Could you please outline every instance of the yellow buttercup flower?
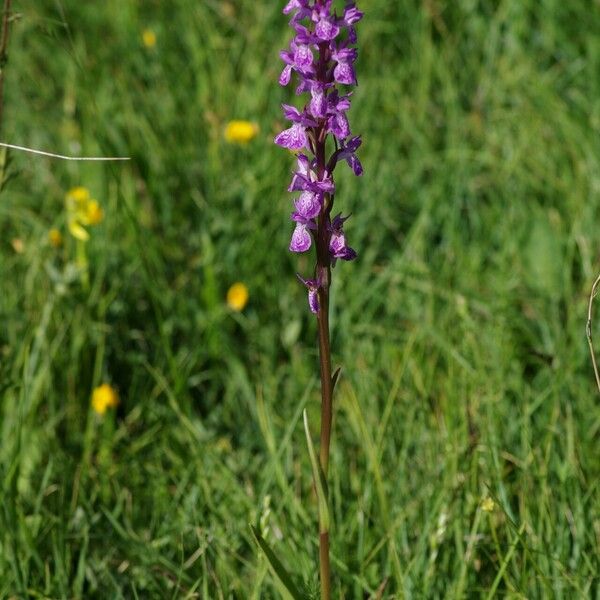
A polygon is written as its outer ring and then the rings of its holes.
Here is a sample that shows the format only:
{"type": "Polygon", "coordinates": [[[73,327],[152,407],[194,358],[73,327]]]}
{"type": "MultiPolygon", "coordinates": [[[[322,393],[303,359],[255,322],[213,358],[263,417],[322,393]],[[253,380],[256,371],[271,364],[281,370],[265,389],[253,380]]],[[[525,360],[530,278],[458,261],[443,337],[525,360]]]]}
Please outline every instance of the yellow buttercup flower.
{"type": "Polygon", "coordinates": [[[85,204],[90,198],[90,193],[88,189],[82,186],[78,186],[71,189],[68,193],[68,197],[73,201],[78,204],[85,204]]]}
{"type": "Polygon", "coordinates": [[[484,512],[493,512],[496,506],[495,502],[494,501],[491,497],[487,497],[481,502],[481,507],[484,512]]]}
{"type": "Polygon", "coordinates": [[[69,219],[67,224],[69,231],[73,237],[81,241],[85,242],[89,240],[89,234],[85,228],[75,219],[69,219]]]}
{"type": "Polygon", "coordinates": [[[108,384],[104,383],[93,390],[92,397],[92,407],[97,414],[104,415],[108,408],[115,408],[119,403],[119,398],[117,392],[108,384]]]}
{"type": "Polygon", "coordinates": [[[156,45],[157,37],[154,31],[150,29],[145,29],[142,33],[142,39],[143,43],[146,48],[152,48],[156,45]]]}
{"type": "Polygon", "coordinates": [[[241,120],[231,120],[226,126],[224,134],[225,140],[231,143],[245,144],[252,140],[259,132],[259,128],[257,124],[249,121],[241,120]]]}
{"type": "Polygon", "coordinates": [[[102,221],[104,214],[103,210],[99,204],[96,200],[90,200],[86,207],[87,219],[89,224],[92,225],[98,224],[102,221]]]}
{"type": "Polygon", "coordinates": [[[239,282],[232,285],[227,292],[227,305],[233,310],[239,312],[243,310],[247,303],[249,298],[249,293],[247,287],[242,283],[239,282]]]}
{"type": "Polygon", "coordinates": [[[67,211],[67,223],[69,231],[74,238],[86,242],[89,238],[89,234],[85,227],[91,225],[95,225],[101,222],[104,214],[102,209],[96,200],[91,198],[89,190],[84,187],[81,186],[71,189],[68,193],[65,200],[67,211]]]}
{"type": "Polygon", "coordinates": [[[61,232],[55,228],[51,228],[48,233],[48,238],[50,245],[55,248],[59,248],[63,242],[63,238],[61,232]]]}

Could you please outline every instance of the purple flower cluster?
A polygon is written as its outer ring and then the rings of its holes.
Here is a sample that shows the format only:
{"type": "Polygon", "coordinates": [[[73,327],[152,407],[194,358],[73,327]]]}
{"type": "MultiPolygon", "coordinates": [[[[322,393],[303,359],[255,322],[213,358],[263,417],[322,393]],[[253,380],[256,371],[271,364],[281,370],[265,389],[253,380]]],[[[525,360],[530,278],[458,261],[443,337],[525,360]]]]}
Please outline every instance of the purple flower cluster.
{"type": "Polygon", "coordinates": [[[336,216],[331,218],[335,189],[332,173],[338,161],[345,160],[357,176],[362,174],[362,166],[355,153],[361,144],[361,137],[352,135],[347,116],[351,94],[346,88],[357,84],[354,63],[357,57],[355,24],[364,16],[356,7],[354,1],[348,0],[340,17],[332,9],[333,0],[289,0],[282,12],[292,14],[290,24],[296,33],[288,49],[279,53],[285,65],[279,80],[280,85],[288,86],[295,71],[299,79],[295,94],[310,93],[310,99],[302,110],[283,104],[283,114],[292,125],[276,136],[275,143],[297,153],[297,168],[287,191],[301,193],[294,201],[294,211],[291,217],[295,224],[289,248],[292,252],[307,252],[315,239],[317,250],[317,274],[315,279],[299,278],[308,289],[310,309],[317,314],[319,307],[318,290],[328,284],[328,270],[338,260],[353,260],[357,255],[347,244],[343,226],[348,217],[336,216]],[[330,158],[326,157],[328,138],[333,140],[330,158]]]}

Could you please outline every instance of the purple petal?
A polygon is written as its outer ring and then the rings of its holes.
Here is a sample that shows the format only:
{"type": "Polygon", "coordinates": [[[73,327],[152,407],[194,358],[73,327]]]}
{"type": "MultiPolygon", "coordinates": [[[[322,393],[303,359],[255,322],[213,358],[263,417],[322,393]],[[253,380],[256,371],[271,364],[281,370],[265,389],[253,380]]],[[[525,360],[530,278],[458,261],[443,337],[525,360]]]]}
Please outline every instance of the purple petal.
{"type": "Polygon", "coordinates": [[[331,237],[329,246],[329,250],[331,254],[335,256],[340,253],[343,252],[346,247],[345,235],[342,233],[339,234],[335,233],[331,237]]]}
{"type": "Polygon", "coordinates": [[[357,60],[358,52],[356,48],[343,48],[332,53],[332,58],[337,62],[343,62],[352,63],[357,60]]]}
{"type": "Polygon", "coordinates": [[[310,180],[306,176],[299,172],[295,172],[288,188],[288,192],[303,191],[310,189],[310,180]]]}
{"type": "Polygon", "coordinates": [[[282,86],[287,86],[289,83],[291,78],[292,68],[290,65],[286,65],[286,66],[283,70],[279,78],[279,84],[282,86]]]}
{"type": "Polygon", "coordinates": [[[312,240],[310,233],[305,225],[301,223],[297,223],[290,242],[289,250],[293,252],[300,253],[307,251],[311,246],[312,240]]]}
{"type": "Polygon", "coordinates": [[[342,148],[338,155],[338,160],[344,159],[352,169],[355,175],[360,176],[363,172],[362,164],[354,152],[361,146],[362,141],[360,136],[355,136],[348,141],[342,148]]]}
{"type": "Polygon", "coordinates": [[[324,179],[319,181],[312,182],[312,186],[316,190],[326,193],[333,193],[335,190],[335,185],[331,179],[326,175],[324,179]]]}
{"type": "MultiPolygon", "coordinates": [[[[296,35],[293,41],[295,44],[299,44],[306,45],[313,43],[314,37],[308,28],[303,25],[296,20],[296,21],[292,23],[293,27],[296,31],[296,35]]],[[[308,11],[301,11],[301,13],[297,16],[301,19],[308,15],[308,11]]]]}
{"type": "Polygon", "coordinates": [[[330,227],[332,232],[337,233],[341,233],[344,222],[349,219],[350,215],[347,217],[342,217],[340,212],[334,218],[332,222],[330,227]]]}
{"type": "Polygon", "coordinates": [[[338,35],[340,30],[338,26],[329,18],[321,18],[316,25],[315,29],[315,33],[318,38],[323,41],[331,41],[338,35]]]}
{"type": "Polygon", "coordinates": [[[362,140],[360,136],[353,136],[347,143],[344,149],[346,151],[353,153],[361,146],[362,142],[362,140]]]}
{"type": "Polygon", "coordinates": [[[290,0],[283,9],[283,14],[288,14],[292,11],[301,7],[299,0],[290,0]]]}
{"type": "Polygon", "coordinates": [[[287,50],[281,50],[279,54],[279,55],[283,62],[287,65],[292,65],[293,63],[293,53],[287,50]]]}
{"type": "Polygon", "coordinates": [[[300,16],[302,16],[302,13],[306,11],[308,6],[308,0],[289,0],[289,1],[284,8],[282,12],[285,14],[289,14],[291,12],[295,10],[300,10],[300,16]]]}
{"type": "Polygon", "coordinates": [[[356,252],[351,248],[347,246],[344,249],[335,255],[334,254],[334,258],[343,260],[348,261],[354,260],[357,256],[356,252]]]}
{"type": "Polygon", "coordinates": [[[347,117],[343,113],[339,113],[334,115],[329,119],[328,124],[328,128],[336,137],[340,139],[344,139],[350,135],[350,129],[347,117]]]}
{"type": "MultiPolygon", "coordinates": [[[[310,160],[306,155],[302,154],[298,154],[297,158],[298,172],[308,177],[308,175],[310,168],[310,160]]],[[[354,139],[356,138],[351,138],[354,139]]]]}
{"type": "Polygon", "coordinates": [[[319,309],[318,290],[314,288],[309,288],[308,295],[308,301],[310,309],[312,313],[317,314],[319,309]]]}
{"type": "Polygon", "coordinates": [[[348,165],[352,168],[353,171],[356,176],[361,176],[363,173],[363,168],[361,163],[359,159],[355,155],[351,155],[347,160],[348,165]]]}
{"type": "Polygon", "coordinates": [[[297,157],[297,171],[293,175],[288,191],[295,191],[303,189],[302,184],[309,177],[310,163],[308,157],[303,154],[299,154],[297,157]],[[299,177],[301,180],[300,182],[299,177]]]}
{"type": "Polygon", "coordinates": [[[336,234],[334,233],[331,238],[329,249],[330,254],[333,259],[339,259],[348,261],[356,258],[356,252],[346,244],[345,234],[336,234]]]}
{"type": "Polygon", "coordinates": [[[299,123],[302,118],[300,111],[296,107],[286,104],[282,104],[283,114],[286,119],[291,121],[295,123],[299,123]]]}
{"type": "Polygon", "coordinates": [[[274,140],[275,144],[293,150],[299,150],[309,145],[304,127],[298,123],[294,123],[290,128],[285,130],[276,136],[274,140]]]}
{"type": "Polygon", "coordinates": [[[309,191],[304,191],[295,202],[296,212],[305,219],[312,219],[318,216],[321,210],[321,202],[318,195],[309,191]]]}
{"type": "Polygon", "coordinates": [[[357,258],[357,254],[353,248],[347,247],[346,250],[345,256],[339,257],[343,260],[349,261],[353,260],[357,258]]]}
{"type": "Polygon", "coordinates": [[[319,286],[318,280],[314,279],[306,279],[301,276],[301,275],[297,273],[296,275],[299,280],[308,288],[313,287],[315,288],[319,286]]]}
{"type": "Polygon", "coordinates": [[[325,94],[325,92],[322,88],[314,86],[311,91],[312,98],[310,103],[310,107],[311,113],[315,118],[322,118],[326,115],[327,109],[327,100],[325,94]]]}
{"type": "Polygon", "coordinates": [[[318,124],[314,117],[313,117],[305,110],[301,115],[299,123],[300,122],[305,128],[312,127],[316,127],[318,124]]]}
{"type": "Polygon", "coordinates": [[[291,214],[291,220],[296,223],[299,223],[305,226],[307,229],[315,231],[317,230],[317,225],[314,218],[312,219],[308,219],[296,211],[291,214]]]}
{"type": "Polygon", "coordinates": [[[304,76],[306,75],[300,72],[300,81],[295,91],[296,95],[300,95],[311,90],[312,83],[309,79],[304,76]]]}
{"type": "Polygon", "coordinates": [[[309,305],[311,312],[316,314],[319,309],[318,290],[321,285],[320,279],[304,279],[301,275],[297,274],[298,279],[308,288],[308,299],[309,305]]]}
{"type": "Polygon", "coordinates": [[[348,111],[351,105],[350,100],[348,96],[343,97],[337,101],[334,107],[334,112],[344,112],[348,111]]]}
{"type": "Polygon", "coordinates": [[[345,10],[343,20],[346,25],[351,25],[359,21],[363,18],[364,14],[360,11],[353,5],[349,5],[345,10]]]}
{"type": "Polygon", "coordinates": [[[334,69],[334,78],[337,83],[348,85],[354,85],[357,83],[355,74],[354,69],[349,63],[339,62],[334,69]]]}
{"type": "Polygon", "coordinates": [[[304,72],[308,70],[312,67],[313,63],[313,55],[311,49],[306,45],[298,45],[294,53],[294,64],[299,70],[304,72]]]}

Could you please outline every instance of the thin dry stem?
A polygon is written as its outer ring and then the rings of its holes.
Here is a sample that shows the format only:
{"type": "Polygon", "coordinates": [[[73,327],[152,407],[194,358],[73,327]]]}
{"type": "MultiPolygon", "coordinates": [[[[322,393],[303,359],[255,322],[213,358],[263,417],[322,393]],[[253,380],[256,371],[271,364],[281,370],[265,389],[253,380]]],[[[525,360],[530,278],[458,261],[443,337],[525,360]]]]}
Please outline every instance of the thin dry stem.
{"type": "Polygon", "coordinates": [[[70,161],[126,161],[130,160],[130,157],[81,157],[65,155],[54,153],[8,143],[0,142],[0,147],[8,148],[26,152],[47,157],[70,161]]]}
{"type": "Polygon", "coordinates": [[[600,284],[600,276],[599,274],[594,283],[589,297],[588,310],[588,318],[586,328],[586,334],[590,351],[596,382],[600,392],[600,376],[595,355],[592,337],[592,319],[593,301],[597,293],[597,289],[600,284]]]}

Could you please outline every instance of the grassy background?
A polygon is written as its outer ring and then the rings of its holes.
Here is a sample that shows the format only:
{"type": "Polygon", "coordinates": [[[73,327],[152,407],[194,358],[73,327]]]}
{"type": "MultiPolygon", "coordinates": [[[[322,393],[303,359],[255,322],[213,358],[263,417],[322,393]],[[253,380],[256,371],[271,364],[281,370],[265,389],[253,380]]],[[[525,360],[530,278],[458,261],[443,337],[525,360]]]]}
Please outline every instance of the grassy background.
{"type": "MultiPolygon", "coordinates": [[[[130,164],[74,164],[11,153],[11,180],[0,196],[0,598],[278,598],[272,579],[250,536],[249,523],[260,524],[281,559],[313,593],[317,588],[316,507],[300,413],[308,406],[314,432],[318,427],[316,328],[294,272],[310,273],[312,258],[288,254],[290,198],[285,191],[293,158],[271,144],[282,123],[278,104],[291,97],[275,83],[281,66],[277,54],[290,35],[279,2],[248,0],[102,0],[19,0],[7,73],[5,140],[60,152],[132,156],[130,164]],[[88,245],[91,285],[86,291],[72,272],[73,240],[57,251],[46,242],[51,226],[65,231],[64,193],[75,185],[86,185],[106,210],[88,245]],[[257,121],[262,133],[245,148],[226,144],[221,133],[233,117],[257,121]],[[90,391],[105,380],[120,390],[121,406],[101,419],[90,411],[90,391]],[[240,315],[227,310],[224,294],[235,280],[247,284],[251,301],[240,315]],[[145,27],[156,31],[157,47],[147,50],[140,39],[145,27]]],[[[356,181],[344,166],[337,175],[340,207],[355,214],[347,229],[360,260],[336,267],[332,311],[334,362],[345,367],[337,393],[331,472],[335,598],[437,598],[595,598],[599,592],[600,414],[585,338],[587,294],[600,265],[600,4],[594,0],[364,0],[358,87],[351,115],[354,131],[364,135],[364,177],[356,181]]]]}

